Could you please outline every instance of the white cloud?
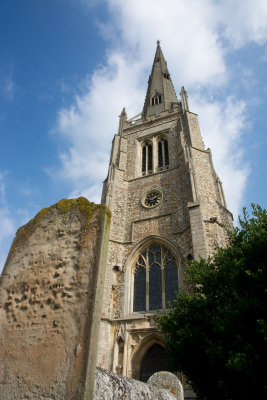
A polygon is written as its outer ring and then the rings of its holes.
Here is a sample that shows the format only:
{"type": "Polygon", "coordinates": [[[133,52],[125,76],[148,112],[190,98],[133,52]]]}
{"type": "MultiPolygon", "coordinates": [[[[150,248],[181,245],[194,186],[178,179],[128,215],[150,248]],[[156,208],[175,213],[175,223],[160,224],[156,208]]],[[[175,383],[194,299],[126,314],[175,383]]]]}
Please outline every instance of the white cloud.
{"type": "Polygon", "coordinates": [[[73,190],[75,191],[71,192],[69,198],[76,198],[82,196],[88,198],[91,202],[98,203],[100,202],[100,194],[102,190],[102,183],[100,180],[99,183],[94,185],[88,186],[89,185],[84,185],[85,187],[78,190],[73,190]]]}
{"type": "Polygon", "coordinates": [[[185,86],[207,84],[216,86],[225,81],[226,73],[223,51],[218,34],[214,28],[214,8],[211,1],[207,0],[200,1],[196,0],[187,1],[183,0],[165,0],[163,4],[162,0],[130,0],[126,2],[122,0],[107,0],[112,13],[112,26],[120,32],[120,45],[134,56],[144,60],[147,65],[151,65],[156,40],[160,39],[164,48],[164,53],[169,64],[173,66],[172,74],[177,82],[182,79],[185,86]]]}
{"type": "Polygon", "coordinates": [[[0,173],[0,200],[4,198],[5,196],[5,191],[4,176],[5,174],[4,173],[0,173]]]}
{"type": "Polygon", "coordinates": [[[118,128],[118,117],[124,105],[128,106],[128,111],[132,116],[139,111],[139,106],[144,100],[144,91],[137,85],[142,69],[141,63],[137,61],[130,66],[122,53],[112,53],[107,58],[107,64],[95,72],[86,84],[86,91],[84,95],[76,96],[75,103],[68,109],[61,109],[58,114],[57,124],[54,129],[54,133],[59,135],[62,140],[66,145],[60,156],[62,170],[58,173],[63,178],[72,181],[74,186],[73,194],[89,193],[94,200],[100,202],[100,186],[107,172],[112,139],[118,128]],[[90,186],[94,187],[95,192],[88,188],[90,186]]]}
{"type": "Polygon", "coordinates": [[[267,42],[267,4],[266,0],[220,0],[217,5],[218,9],[218,21],[223,25],[224,31],[224,37],[228,39],[231,44],[231,46],[238,47],[244,46],[249,40],[261,45],[267,42]]]}
{"type": "Polygon", "coordinates": [[[6,69],[2,77],[1,88],[1,93],[4,98],[11,102],[14,100],[15,93],[17,88],[13,75],[13,65],[8,65],[10,66],[6,66],[6,69]]]}
{"type": "MultiPolygon", "coordinates": [[[[200,0],[126,0],[105,0],[109,13],[108,20],[102,23],[101,31],[109,41],[110,46],[107,52],[105,63],[94,72],[93,76],[86,79],[84,94],[77,96],[72,107],[60,110],[54,131],[58,134],[65,146],[60,155],[62,169],[58,174],[73,182],[73,194],[86,193],[94,199],[100,198],[100,182],[106,176],[112,137],[117,130],[118,116],[124,105],[129,117],[141,112],[145,96],[147,78],[152,63],[157,38],[162,40],[162,46],[175,86],[185,85],[192,97],[192,110],[200,115],[202,132],[206,143],[212,150],[216,169],[223,182],[229,206],[236,216],[242,202],[242,197],[249,171],[249,167],[243,163],[242,138],[245,124],[246,104],[244,100],[239,99],[230,83],[235,66],[227,63],[227,56],[237,48],[243,46],[252,41],[260,45],[267,41],[267,31],[266,2],[259,0],[230,1],[200,0]],[[218,99],[218,93],[227,91],[228,95],[224,102],[218,99]],[[216,100],[210,101],[212,95],[217,96],[216,100]]],[[[239,67],[240,76],[246,74],[247,66],[239,67]]],[[[87,0],[82,0],[83,6],[87,0]]]]}
{"type": "Polygon", "coordinates": [[[249,173],[249,165],[244,162],[244,149],[242,146],[242,136],[249,131],[249,125],[246,118],[247,112],[245,102],[241,100],[237,100],[231,97],[224,98],[224,101],[212,101],[208,102],[202,98],[198,96],[191,100],[192,109],[198,110],[201,129],[206,148],[211,148],[216,171],[217,171],[222,182],[228,207],[236,218],[239,212],[246,183],[249,173]]]}
{"type": "Polygon", "coordinates": [[[10,237],[10,235],[14,233],[14,224],[10,216],[10,213],[7,207],[1,207],[0,210],[0,218],[1,222],[0,235],[0,242],[4,241],[6,239],[4,238],[10,237]]]}
{"type": "Polygon", "coordinates": [[[7,77],[3,88],[4,94],[6,97],[7,98],[12,101],[14,97],[15,89],[15,85],[13,79],[11,77],[7,77]]]}
{"type": "Polygon", "coordinates": [[[1,220],[0,227],[0,273],[1,273],[9,248],[11,241],[15,231],[15,225],[14,220],[11,216],[11,213],[7,205],[6,198],[6,194],[5,183],[4,179],[5,173],[0,173],[0,222],[1,220]]]}

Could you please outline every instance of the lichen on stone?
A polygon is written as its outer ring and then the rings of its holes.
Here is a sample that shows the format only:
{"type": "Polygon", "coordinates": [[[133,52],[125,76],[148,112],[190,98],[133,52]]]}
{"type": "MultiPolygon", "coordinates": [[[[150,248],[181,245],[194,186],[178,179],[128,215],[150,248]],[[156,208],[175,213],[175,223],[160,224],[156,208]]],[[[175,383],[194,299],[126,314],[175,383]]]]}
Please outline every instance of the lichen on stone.
{"type": "Polygon", "coordinates": [[[110,218],[112,214],[106,206],[101,204],[99,205],[92,202],[83,197],[73,199],[62,199],[55,204],[41,210],[26,224],[18,229],[15,237],[12,244],[7,260],[11,257],[13,252],[16,247],[20,246],[20,243],[28,239],[30,236],[40,224],[41,220],[53,214],[56,210],[61,213],[66,213],[73,209],[73,210],[78,209],[83,216],[82,221],[82,226],[85,227],[89,224],[94,216],[101,217],[105,214],[110,218]]]}
{"type": "Polygon", "coordinates": [[[67,212],[72,208],[78,207],[81,212],[85,212],[88,216],[88,217],[92,217],[95,211],[99,212],[100,214],[102,210],[105,210],[110,217],[112,215],[111,214],[107,207],[101,204],[99,205],[92,202],[89,202],[86,198],[82,197],[78,197],[80,198],[72,199],[62,199],[58,202],[56,203],[56,207],[60,212],[65,213],[67,212]]]}

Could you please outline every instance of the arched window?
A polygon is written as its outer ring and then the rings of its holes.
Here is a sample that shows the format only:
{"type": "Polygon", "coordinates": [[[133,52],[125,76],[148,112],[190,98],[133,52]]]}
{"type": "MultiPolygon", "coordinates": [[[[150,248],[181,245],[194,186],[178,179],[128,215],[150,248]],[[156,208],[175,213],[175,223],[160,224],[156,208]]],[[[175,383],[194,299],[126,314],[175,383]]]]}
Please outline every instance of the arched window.
{"type": "Polygon", "coordinates": [[[151,99],[151,104],[152,106],[157,105],[162,103],[162,96],[160,94],[156,93],[151,99]]]}
{"type": "Polygon", "coordinates": [[[169,308],[170,304],[175,298],[175,294],[178,290],[178,271],[176,262],[174,257],[169,248],[162,245],[155,244],[146,248],[139,256],[135,265],[133,299],[133,312],[155,310],[169,308]]]}
{"type": "Polygon", "coordinates": [[[142,174],[145,175],[146,175],[153,172],[153,150],[152,143],[146,143],[143,145],[142,152],[142,174]]]}
{"type": "Polygon", "coordinates": [[[164,138],[163,138],[158,141],[158,166],[159,170],[168,169],[169,167],[169,157],[168,144],[168,140],[164,138]]]}

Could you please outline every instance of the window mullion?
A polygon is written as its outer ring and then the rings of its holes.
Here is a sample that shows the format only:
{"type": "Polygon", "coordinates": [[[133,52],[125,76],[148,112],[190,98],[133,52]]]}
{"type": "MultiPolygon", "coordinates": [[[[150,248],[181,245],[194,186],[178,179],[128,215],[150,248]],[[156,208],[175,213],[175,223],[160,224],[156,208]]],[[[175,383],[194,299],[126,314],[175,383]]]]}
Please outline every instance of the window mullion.
{"type": "Polygon", "coordinates": [[[149,158],[148,151],[148,145],[146,145],[146,176],[148,173],[148,156],[149,158]]]}
{"type": "Polygon", "coordinates": [[[164,262],[164,257],[163,246],[161,244],[161,265],[162,281],[162,308],[164,309],[166,308],[165,291],[165,279],[164,262]]]}
{"type": "Polygon", "coordinates": [[[157,141],[156,137],[153,137],[153,141],[152,154],[153,170],[153,172],[157,172],[158,170],[158,154],[157,141]]]}
{"type": "Polygon", "coordinates": [[[150,310],[149,309],[149,246],[146,252],[146,311],[150,310]]]}

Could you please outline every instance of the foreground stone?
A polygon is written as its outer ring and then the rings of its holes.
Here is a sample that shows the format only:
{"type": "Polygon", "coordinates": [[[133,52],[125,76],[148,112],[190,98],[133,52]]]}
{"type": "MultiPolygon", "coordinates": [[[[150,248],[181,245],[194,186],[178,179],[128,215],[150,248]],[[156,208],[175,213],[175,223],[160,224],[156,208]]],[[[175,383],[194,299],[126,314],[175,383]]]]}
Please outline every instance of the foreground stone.
{"type": "Polygon", "coordinates": [[[179,379],[173,374],[169,372],[165,371],[161,371],[154,374],[149,378],[148,383],[150,385],[156,386],[158,388],[163,388],[169,391],[173,394],[174,394],[177,399],[182,400],[183,400],[184,396],[184,392],[183,387],[179,379]]]}
{"type": "Polygon", "coordinates": [[[0,282],[0,399],[10,400],[43,399],[92,399],[93,393],[99,323],[102,301],[110,218],[110,213],[103,205],[96,205],[83,198],[71,200],[63,200],[52,206],[39,212],[34,219],[18,230],[7,259],[0,282]]]}
{"type": "Polygon", "coordinates": [[[152,375],[147,384],[142,382],[124,377],[103,369],[97,368],[95,378],[95,394],[94,399],[97,400],[175,400],[184,400],[182,385],[176,376],[168,372],[159,372],[152,375]]]}

